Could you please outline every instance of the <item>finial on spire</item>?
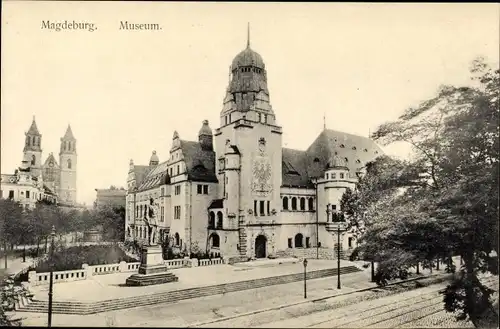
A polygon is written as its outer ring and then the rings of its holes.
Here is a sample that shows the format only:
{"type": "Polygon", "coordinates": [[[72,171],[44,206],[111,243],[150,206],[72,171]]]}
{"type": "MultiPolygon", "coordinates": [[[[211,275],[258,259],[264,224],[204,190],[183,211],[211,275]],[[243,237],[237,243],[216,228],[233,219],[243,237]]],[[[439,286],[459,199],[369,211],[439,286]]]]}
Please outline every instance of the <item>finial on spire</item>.
{"type": "Polygon", "coordinates": [[[33,121],[35,121],[35,115],[33,115],[33,121]]]}
{"type": "Polygon", "coordinates": [[[325,112],[323,117],[324,125],[324,130],[326,130],[326,117],[325,112]]]}
{"type": "Polygon", "coordinates": [[[369,128],[368,137],[370,140],[371,138],[371,128],[369,128]]]}
{"type": "Polygon", "coordinates": [[[248,21],[247,30],[247,48],[251,47],[250,46],[250,24],[248,21]]]}

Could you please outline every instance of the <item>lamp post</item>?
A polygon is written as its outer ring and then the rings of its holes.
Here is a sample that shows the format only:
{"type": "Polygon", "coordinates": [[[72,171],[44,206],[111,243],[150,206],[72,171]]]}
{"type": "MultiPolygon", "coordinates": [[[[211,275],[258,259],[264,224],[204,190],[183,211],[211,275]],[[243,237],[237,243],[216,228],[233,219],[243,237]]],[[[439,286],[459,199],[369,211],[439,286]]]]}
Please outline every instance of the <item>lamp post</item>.
{"type": "Polygon", "coordinates": [[[341,289],[340,272],[340,220],[337,224],[337,276],[338,280],[337,285],[337,289],[341,289]]]}
{"type": "Polygon", "coordinates": [[[303,262],[304,270],[304,298],[307,299],[307,292],[306,275],[306,270],[307,264],[308,262],[306,258],[305,257],[303,262]]]}
{"type": "Polygon", "coordinates": [[[48,295],[49,299],[48,304],[48,327],[51,327],[52,323],[52,309],[53,287],[53,263],[54,243],[55,231],[55,227],[53,224],[51,234],[51,240],[50,263],[49,290],[48,295]]]}

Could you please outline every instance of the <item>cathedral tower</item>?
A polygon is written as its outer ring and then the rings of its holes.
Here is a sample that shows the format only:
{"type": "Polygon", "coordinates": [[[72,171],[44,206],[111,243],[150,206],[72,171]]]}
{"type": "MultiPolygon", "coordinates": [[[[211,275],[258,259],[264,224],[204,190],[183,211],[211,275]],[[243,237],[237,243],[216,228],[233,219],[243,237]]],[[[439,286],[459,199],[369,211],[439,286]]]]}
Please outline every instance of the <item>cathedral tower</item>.
{"type": "Polygon", "coordinates": [[[25,145],[23,151],[23,160],[28,160],[28,165],[30,166],[34,176],[38,177],[41,172],[41,159],[42,155],[41,142],[41,138],[42,136],[39,132],[35,121],[35,117],[33,115],[33,120],[28,132],[25,133],[26,138],[25,141],[25,145]]]}
{"type": "Polygon", "coordinates": [[[75,204],[76,202],[76,172],[77,164],[76,141],[74,137],[70,126],[68,125],[65,135],[61,139],[61,144],[59,156],[60,173],[59,198],[60,202],[75,204]]]}

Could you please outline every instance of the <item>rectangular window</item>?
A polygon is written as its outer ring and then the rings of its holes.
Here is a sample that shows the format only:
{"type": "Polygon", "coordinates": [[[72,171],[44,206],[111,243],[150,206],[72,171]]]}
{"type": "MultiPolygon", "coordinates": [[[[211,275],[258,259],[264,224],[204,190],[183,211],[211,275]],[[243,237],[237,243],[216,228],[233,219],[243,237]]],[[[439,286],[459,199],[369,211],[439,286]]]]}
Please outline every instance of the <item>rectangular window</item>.
{"type": "Polygon", "coordinates": [[[165,190],[163,186],[161,189],[161,196],[163,197],[165,194],[165,190]]]}
{"type": "Polygon", "coordinates": [[[180,173],[180,165],[177,165],[177,175],[181,174],[180,173]]]}
{"type": "Polygon", "coordinates": [[[225,123],[227,126],[228,122],[228,118],[229,117],[225,116],[225,123]]]}
{"type": "Polygon", "coordinates": [[[0,190],[0,198],[4,197],[3,196],[3,190],[0,190]]]}
{"type": "Polygon", "coordinates": [[[231,118],[231,114],[229,114],[229,123],[233,122],[232,121],[231,118]]]}
{"type": "Polygon", "coordinates": [[[336,179],[336,174],[334,173],[332,173],[331,176],[332,179],[336,179]]]}
{"type": "Polygon", "coordinates": [[[266,201],[262,200],[260,202],[260,214],[261,216],[265,216],[265,202],[266,201]]]}
{"type": "Polygon", "coordinates": [[[310,237],[306,237],[306,248],[310,248],[310,237]]]}
{"type": "Polygon", "coordinates": [[[29,200],[30,196],[30,191],[26,191],[26,198],[28,198],[29,200]]]}
{"type": "Polygon", "coordinates": [[[270,201],[267,201],[267,214],[269,217],[270,213],[270,201]]]}
{"type": "Polygon", "coordinates": [[[175,195],[180,195],[181,191],[181,187],[180,185],[176,185],[175,188],[175,195]]]}
{"type": "Polygon", "coordinates": [[[14,197],[14,192],[15,191],[11,190],[9,192],[9,199],[13,199],[14,197]]]}
{"type": "Polygon", "coordinates": [[[342,173],[339,174],[340,178],[340,179],[344,179],[344,174],[342,173]]]}
{"type": "Polygon", "coordinates": [[[258,215],[257,210],[257,200],[254,200],[254,215],[257,216],[258,215]]]}
{"type": "Polygon", "coordinates": [[[174,219],[180,219],[181,217],[181,207],[179,206],[174,206],[174,219]]]}
{"type": "Polygon", "coordinates": [[[261,121],[261,115],[259,112],[257,115],[258,120],[257,118],[258,123],[259,122],[261,121]]]}
{"type": "Polygon", "coordinates": [[[162,205],[161,210],[161,221],[164,222],[164,208],[162,205]]]}
{"type": "Polygon", "coordinates": [[[337,206],[336,205],[332,205],[332,210],[336,210],[337,208],[337,206]]]}
{"type": "Polygon", "coordinates": [[[264,114],[264,123],[267,123],[267,116],[268,115],[264,114]]]}
{"type": "Polygon", "coordinates": [[[353,246],[353,239],[354,238],[350,237],[348,239],[348,246],[350,250],[353,246]]]}
{"type": "Polygon", "coordinates": [[[172,177],[173,172],[173,168],[170,168],[170,175],[169,173],[170,177],[172,177]]]}
{"type": "Polygon", "coordinates": [[[288,248],[292,248],[292,238],[288,238],[288,248]]]}
{"type": "Polygon", "coordinates": [[[202,185],[198,184],[197,187],[197,194],[202,194],[202,185]]]}
{"type": "Polygon", "coordinates": [[[203,194],[206,194],[207,196],[208,192],[208,185],[203,185],[203,194]]]}

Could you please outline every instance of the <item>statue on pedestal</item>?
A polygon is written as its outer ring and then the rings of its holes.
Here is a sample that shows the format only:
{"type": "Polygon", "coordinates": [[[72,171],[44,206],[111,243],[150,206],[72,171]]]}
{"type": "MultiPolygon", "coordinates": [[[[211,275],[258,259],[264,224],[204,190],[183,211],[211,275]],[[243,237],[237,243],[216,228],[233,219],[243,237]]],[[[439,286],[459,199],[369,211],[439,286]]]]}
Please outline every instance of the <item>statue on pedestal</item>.
{"type": "Polygon", "coordinates": [[[150,203],[148,206],[148,210],[145,215],[144,220],[148,228],[149,246],[154,246],[158,244],[157,237],[157,220],[158,208],[158,204],[154,202],[153,198],[150,198],[150,203]]]}

